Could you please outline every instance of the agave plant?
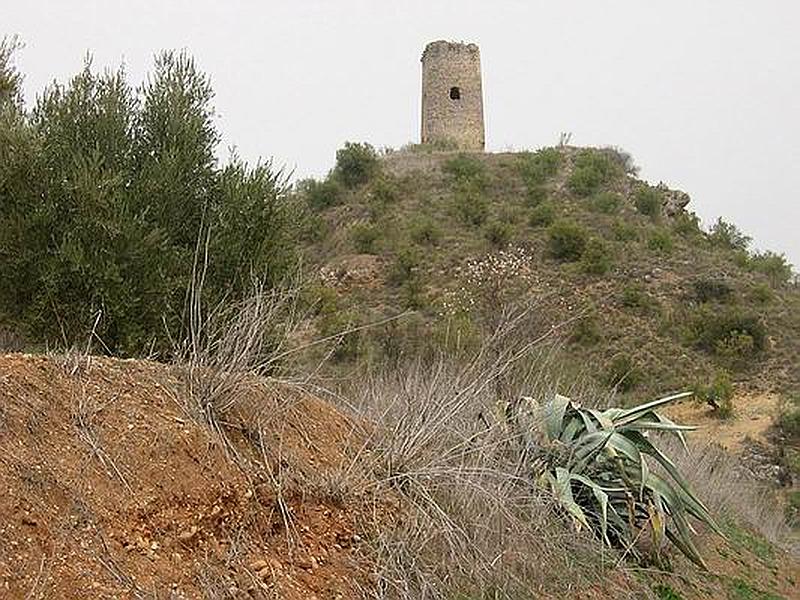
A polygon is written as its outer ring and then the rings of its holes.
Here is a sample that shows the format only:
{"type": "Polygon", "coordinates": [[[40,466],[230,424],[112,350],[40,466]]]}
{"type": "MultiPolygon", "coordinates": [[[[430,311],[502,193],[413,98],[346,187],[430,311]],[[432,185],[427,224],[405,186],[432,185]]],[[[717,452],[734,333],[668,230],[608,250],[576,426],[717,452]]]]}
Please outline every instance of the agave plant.
{"type": "Polygon", "coordinates": [[[639,558],[646,554],[659,563],[662,551],[668,540],[702,569],[706,566],[692,539],[693,530],[689,517],[694,517],[722,535],[706,507],[693,492],[671,459],[654,445],[650,437],[653,432],[675,435],[687,451],[684,433],[696,428],[676,424],[655,410],[692,394],[688,392],[666,397],[628,409],[612,408],[601,410],[586,408],[564,396],[558,395],[537,408],[538,416],[536,420],[540,443],[545,449],[541,478],[551,489],[557,501],[577,528],[591,530],[607,545],[621,548],[639,558]]]}

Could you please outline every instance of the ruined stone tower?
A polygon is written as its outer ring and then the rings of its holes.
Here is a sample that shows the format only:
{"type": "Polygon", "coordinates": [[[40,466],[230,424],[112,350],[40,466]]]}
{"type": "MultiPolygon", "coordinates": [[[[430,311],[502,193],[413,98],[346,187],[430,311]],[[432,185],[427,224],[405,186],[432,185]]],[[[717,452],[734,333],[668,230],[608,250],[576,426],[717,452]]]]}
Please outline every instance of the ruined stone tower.
{"type": "Polygon", "coordinates": [[[440,40],[427,44],[422,55],[422,98],[421,143],[451,143],[464,150],[483,151],[485,143],[484,132],[480,55],[477,45],[473,44],[454,43],[440,40]]]}

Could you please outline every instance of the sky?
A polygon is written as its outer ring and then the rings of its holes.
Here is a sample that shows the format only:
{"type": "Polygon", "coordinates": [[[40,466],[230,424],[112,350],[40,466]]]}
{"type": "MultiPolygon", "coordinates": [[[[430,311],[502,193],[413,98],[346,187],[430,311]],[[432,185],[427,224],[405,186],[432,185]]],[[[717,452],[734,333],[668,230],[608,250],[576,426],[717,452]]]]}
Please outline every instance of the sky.
{"type": "Polygon", "coordinates": [[[574,145],[622,147],[633,155],[644,179],[684,190],[693,198],[690,206],[708,225],[721,216],[752,236],[756,247],[785,253],[796,266],[800,263],[800,3],[795,0],[570,0],[560,1],[337,0],[251,1],[108,0],[0,1],[0,34],[18,34],[25,46],[16,62],[25,75],[25,93],[29,103],[52,80],[64,81],[78,71],[88,50],[98,68],[125,66],[133,82],[139,83],[151,68],[154,54],[163,49],[187,49],[212,80],[225,157],[232,146],[248,161],[271,158],[300,177],[324,175],[333,165],[336,149],[346,141],[367,141],[378,147],[397,147],[420,140],[420,55],[427,42],[439,39],[477,43],[481,48],[487,151],[532,149],[556,144],[562,132],[568,132],[574,145]]]}

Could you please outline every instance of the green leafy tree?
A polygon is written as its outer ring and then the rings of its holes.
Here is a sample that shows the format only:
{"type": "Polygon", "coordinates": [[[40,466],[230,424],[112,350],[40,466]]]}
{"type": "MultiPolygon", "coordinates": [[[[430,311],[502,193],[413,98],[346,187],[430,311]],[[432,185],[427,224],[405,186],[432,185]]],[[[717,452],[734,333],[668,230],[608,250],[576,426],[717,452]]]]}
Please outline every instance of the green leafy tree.
{"type": "Polygon", "coordinates": [[[195,252],[200,250],[207,265],[203,299],[212,305],[223,299],[239,299],[254,278],[274,284],[295,262],[291,239],[301,218],[285,191],[285,177],[268,162],[251,168],[237,158],[221,169],[214,155],[220,137],[213,124],[212,86],[186,53],[165,52],[157,58],[154,73],[139,90],[130,87],[123,69],[96,74],[88,57],[82,70],[66,84],[56,83],[45,89],[30,112],[26,112],[9,82],[20,82],[10,69],[10,51],[7,42],[0,50],[0,142],[0,279],[0,316],[32,340],[50,344],[83,344],[92,331],[109,353],[169,352],[172,338],[181,335],[187,287],[192,283],[195,252]]]}

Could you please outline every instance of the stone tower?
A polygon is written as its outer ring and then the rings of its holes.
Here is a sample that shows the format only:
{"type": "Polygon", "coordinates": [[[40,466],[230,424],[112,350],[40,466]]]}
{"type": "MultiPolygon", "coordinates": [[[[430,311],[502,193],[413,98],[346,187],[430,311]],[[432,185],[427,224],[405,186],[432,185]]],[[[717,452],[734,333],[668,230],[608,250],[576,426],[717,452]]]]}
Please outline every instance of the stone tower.
{"type": "Polygon", "coordinates": [[[461,150],[483,151],[485,146],[480,58],[478,45],[441,41],[434,41],[426,46],[422,55],[422,98],[421,143],[444,142],[454,144],[461,150]]]}

